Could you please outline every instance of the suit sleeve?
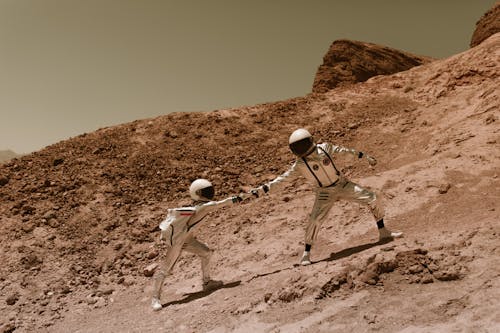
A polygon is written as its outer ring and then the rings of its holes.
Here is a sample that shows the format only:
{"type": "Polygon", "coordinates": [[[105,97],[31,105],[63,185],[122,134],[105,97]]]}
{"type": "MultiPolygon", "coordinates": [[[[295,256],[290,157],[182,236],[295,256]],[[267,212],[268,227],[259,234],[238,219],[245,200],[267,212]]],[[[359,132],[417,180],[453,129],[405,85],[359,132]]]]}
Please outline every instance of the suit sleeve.
{"type": "Polygon", "coordinates": [[[238,201],[235,196],[234,196],[226,198],[220,201],[211,201],[197,207],[197,212],[198,214],[202,214],[204,215],[223,207],[233,205],[231,204],[238,203],[238,201]]]}
{"type": "Polygon", "coordinates": [[[273,180],[263,185],[264,188],[267,187],[267,192],[275,191],[276,190],[283,187],[285,183],[286,184],[295,179],[299,176],[297,169],[297,163],[295,162],[288,170],[273,180]]]}
{"type": "Polygon", "coordinates": [[[354,156],[359,158],[363,157],[364,153],[355,149],[351,148],[347,148],[342,146],[334,145],[326,142],[325,146],[325,150],[330,154],[350,154],[354,156]]]}

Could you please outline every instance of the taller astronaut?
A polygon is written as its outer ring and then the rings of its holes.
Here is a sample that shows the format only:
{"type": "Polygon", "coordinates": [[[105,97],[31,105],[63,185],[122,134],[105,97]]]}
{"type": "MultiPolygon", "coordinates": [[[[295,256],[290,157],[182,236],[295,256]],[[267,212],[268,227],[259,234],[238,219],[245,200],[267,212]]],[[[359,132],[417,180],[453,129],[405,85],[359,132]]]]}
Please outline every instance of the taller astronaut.
{"type": "Polygon", "coordinates": [[[315,201],[305,231],[305,248],[300,261],[302,265],[311,265],[310,253],[312,246],[316,239],[321,225],[334,203],[339,200],[354,201],[369,207],[378,227],[380,241],[402,236],[402,232],[392,232],[384,226],[384,212],[376,193],[362,187],[347,179],[337,168],[332,157],[334,154],[349,153],[360,159],[364,157],[372,167],[377,163],[374,158],[360,151],[327,143],[316,144],[310,132],[305,129],[301,128],[294,131],[289,138],[289,146],[296,158],[292,166],[284,173],[273,180],[251,191],[256,196],[272,191],[279,184],[293,179],[301,175],[314,185],[315,201]]]}

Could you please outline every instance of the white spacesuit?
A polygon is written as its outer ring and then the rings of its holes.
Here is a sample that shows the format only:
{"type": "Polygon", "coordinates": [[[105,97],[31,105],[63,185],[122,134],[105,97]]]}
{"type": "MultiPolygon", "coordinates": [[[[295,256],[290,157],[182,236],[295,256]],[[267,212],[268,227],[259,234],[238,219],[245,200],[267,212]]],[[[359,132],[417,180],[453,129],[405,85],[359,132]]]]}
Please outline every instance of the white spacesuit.
{"type": "Polygon", "coordinates": [[[211,201],[214,195],[214,189],[212,185],[208,180],[202,179],[197,179],[190,185],[190,194],[193,200],[199,203],[191,207],[186,207],[169,209],[165,220],[160,223],[161,234],[160,239],[165,241],[169,247],[165,258],[157,271],[155,272],[152,301],[152,306],[154,310],[158,310],[162,308],[160,301],[161,290],[165,277],[171,270],[180,256],[182,249],[197,255],[201,258],[201,264],[204,290],[216,288],[222,284],[222,281],[211,280],[209,272],[209,263],[212,252],[206,245],[200,242],[193,236],[193,232],[207,214],[219,208],[240,202],[245,198],[244,194],[232,197],[219,201],[211,201]]]}
{"type": "Polygon", "coordinates": [[[303,265],[311,264],[310,257],[310,250],[317,237],[320,227],[335,201],[342,200],[354,201],[369,207],[377,223],[380,240],[388,239],[401,236],[401,232],[391,232],[384,226],[384,211],[375,193],[350,181],[336,168],[332,155],[342,153],[348,153],[360,158],[366,158],[370,165],[376,165],[376,160],[363,152],[326,143],[316,144],[311,135],[306,129],[298,129],[291,134],[289,141],[290,150],[298,157],[290,169],[275,179],[251,191],[256,196],[274,190],[281,183],[289,181],[301,175],[314,185],[315,200],[305,232],[305,249],[300,262],[303,265]]]}

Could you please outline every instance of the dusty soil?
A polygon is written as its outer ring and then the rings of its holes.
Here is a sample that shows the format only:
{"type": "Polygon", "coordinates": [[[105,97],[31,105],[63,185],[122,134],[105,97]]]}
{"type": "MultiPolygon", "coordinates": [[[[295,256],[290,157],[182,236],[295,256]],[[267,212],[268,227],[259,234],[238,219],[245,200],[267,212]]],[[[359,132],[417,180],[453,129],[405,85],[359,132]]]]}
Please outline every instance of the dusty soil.
{"type": "Polygon", "coordinates": [[[85,134],[0,165],[0,332],[338,332],[498,332],[500,325],[500,205],[500,129],[499,108],[500,34],[496,34],[473,49],[446,59],[438,60],[392,75],[374,77],[365,82],[289,100],[243,108],[200,113],[179,113],[138,121],[85,134]],[[158,242],[158,225],[169,207],[189,204],[187,188],[192,179],[203,176],[214,181],[218,199],[249,188],[283,173],[293,160],[286,145],[289,133],[298,126],[307,126],[320,142],[325,140],[368,152],[380,161],[374,169],[366,163],[347,159],[337,161],[352,180],[383,192],[389,227],[406,232],[404,238],[387,243],[377,243],[377,230],[366,208],[341,202],[334,206],[312,253],[313,266],[296,266],[303,246],[303,229],[314,197],[309,186],[299,181],[279,192],[224,209],[211,216],[200,229],[198,237],[216,251],[213,258],[213,276],[226,284],[213,292],[201,292],[199,259],[184,253],[167,280],[162,297],[165,307],[157,313],[150,309],[151,278],[145,269],[161,261],[165,246],[158,242]]]}

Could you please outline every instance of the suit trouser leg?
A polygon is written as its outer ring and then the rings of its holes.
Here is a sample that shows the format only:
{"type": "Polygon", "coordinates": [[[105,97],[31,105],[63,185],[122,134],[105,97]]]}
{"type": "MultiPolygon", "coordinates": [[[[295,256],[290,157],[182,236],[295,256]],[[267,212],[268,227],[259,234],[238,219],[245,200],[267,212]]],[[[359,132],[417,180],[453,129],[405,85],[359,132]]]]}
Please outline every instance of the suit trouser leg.
{"type": "Polygon", "coordinates": [[[376,193],[345,179],[345,180],[339,182],[339,184],[331,188],[316,189],[316,195],[314,205],[310,215],[309,222],[306,228],[305,241],[306,245],[312,245],[316,239],[321,225],[334,203],[338,200],[342,200],[353,201],[369,207],[370,210],[376,221],[380,221],[383,220],[385,212],[379,198],[376,193]]]}
{"type": "Polygon", "coordinates": [[[169,248],[167,252],[166,256],[164,260],[161,264],[159,269],[155,273],[154,277],[153,292],[153,297],[160,299],[161,291],[164,281],[166,277],[170,272],[173,267],[180,256],[183,245],[181,242],[181,244],[177,244],[169,248]]]}
{"type": "Polygon", "coordinates": [[[200,242],[195,238],[190,236],[184,244],[183,249],[191,253],[195,254],[199,256],[201,260],[201,265],[203,280],[204,283],[210,281],[210,260],[212,252],[206,245],[200,242]]]}
{"type": "Polygon", "coordinates": [[[316,193],[315,200],[309,219],[308,223],[306,227],[305,236],[305,241],[306,247],[312,245],[316,239],[320,228],[324,220],[331,208],[335,201],[335,199],[332,194],[331,190],[317,189],[315,191],[316,193]]]}
{"type": "Polygon", "coordinates": [[[347,181],[343,187],[338,191],[337,195],[339,199],[347,200],[356,202],[369,207],[372,214],[376,221],[379,221],[383,219],[385,214],[383,206],[379,198],[376,193],[360,186],[353,182],[347,181]]]}

